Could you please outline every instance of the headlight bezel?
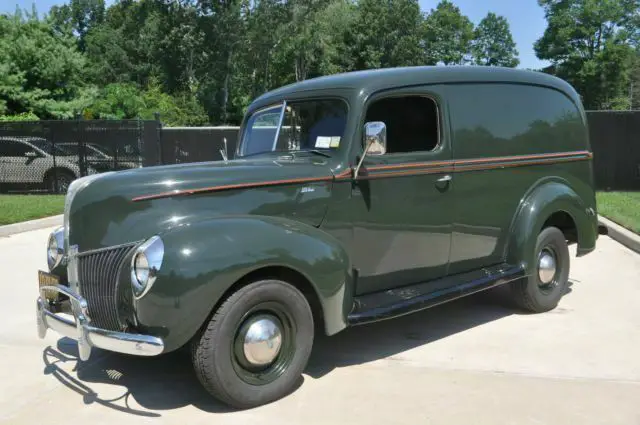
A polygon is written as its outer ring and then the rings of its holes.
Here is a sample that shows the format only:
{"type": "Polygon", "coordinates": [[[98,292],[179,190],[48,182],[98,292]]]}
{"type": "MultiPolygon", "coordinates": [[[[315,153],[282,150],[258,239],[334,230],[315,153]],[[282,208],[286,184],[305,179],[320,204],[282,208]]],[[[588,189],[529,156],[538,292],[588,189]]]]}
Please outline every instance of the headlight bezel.
{"type": "Polygon", "coordinates": [[[157,279],[157,274],[161,267],[164,255],[164,244],[161,238],[157,235],[150,238],[137,248],[131,258],[130,271],[130,278],[134,298],[137,300],[145,296],[149,291],[157,279]],[[138,263],[143,257],[146,261],[146,275],[141,279],[137,270],[141,268],[138,263]]]}
{"type": "Polygon", "coordinates": [[[50,233],[47,243],[46,255],[49,271],[53,270],[61,264],[65,256],[64,243],[64,227],[60,226],[50,233]],[[55,244],[55,249],[53,249],[53,244],[55,244]],[[56,255],[51,255],[53,251],[56,255]]]}

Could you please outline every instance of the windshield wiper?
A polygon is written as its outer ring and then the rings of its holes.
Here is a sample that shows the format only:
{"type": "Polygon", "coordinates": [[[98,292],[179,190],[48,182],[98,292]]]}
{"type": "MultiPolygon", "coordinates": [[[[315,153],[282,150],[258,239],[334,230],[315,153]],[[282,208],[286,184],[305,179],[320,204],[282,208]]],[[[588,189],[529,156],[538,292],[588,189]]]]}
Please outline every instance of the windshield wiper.
{"type": "Polygon", "coordinates": [[[248,154],[244,154],[238,157],[243,158],[263,154],[270,154],[275,153],[289,155],[296,155],[299,153],[303,153],[307,152],[329,158],[333,158],[330,154],[317,149],[307,149],[303,150],[284,150],[266,151],[262,151],[248,154]]]}
{"type": "Polygon", "coordinates": [[[331,155],[325,152],[315,149],[310,149],[306,150],[301,150],[298,152],[308,152],[329,158],[333,157],[331,155]]]}

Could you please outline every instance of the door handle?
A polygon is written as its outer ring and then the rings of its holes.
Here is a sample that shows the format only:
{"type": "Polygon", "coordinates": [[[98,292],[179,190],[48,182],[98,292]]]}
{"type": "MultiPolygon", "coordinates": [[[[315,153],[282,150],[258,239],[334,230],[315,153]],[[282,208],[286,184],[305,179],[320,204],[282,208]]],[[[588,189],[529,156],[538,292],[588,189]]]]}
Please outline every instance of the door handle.
{"type": "Polygon", "coordinates": [[[452,176],[450,175],[446,175],[442,177],[437,179],[436,182],[441,183],[450,182],[452,180],[452,176]]]}

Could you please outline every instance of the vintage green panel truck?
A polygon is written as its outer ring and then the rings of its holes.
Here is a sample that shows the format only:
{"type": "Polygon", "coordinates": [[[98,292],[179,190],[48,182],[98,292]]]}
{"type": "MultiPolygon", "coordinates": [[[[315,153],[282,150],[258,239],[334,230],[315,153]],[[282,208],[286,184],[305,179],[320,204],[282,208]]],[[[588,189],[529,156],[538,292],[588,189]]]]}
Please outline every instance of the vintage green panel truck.
{"type": "Polygon", "coordinates": [[[87,361],[93,348],[150,357],[186,347],[191,350],[194,367],[203,386],[214,396],[233,407],[247,408],[274,401],[291,392],[307,363],[316,333],[336,334],[347,327],[400,316],[506,283],[516,306],[536,313],[554,309],[567,289],[570,264],[568,244],[575,244],[578,257],[594,250],[598,234],[591,152],[585,115],[579,96],[565,81],[540,73],[510,69],[475,67],[410,67],[346,73],[303,81],[263,94],[250,105],[241,126],[234,159],[95,174],[73,181],[65,198],[64,225],[50,236],[47,249],[49,271],[39,271],[38,332],[43,338],[48,328],[77,340],[80,358],[87,361]]]}

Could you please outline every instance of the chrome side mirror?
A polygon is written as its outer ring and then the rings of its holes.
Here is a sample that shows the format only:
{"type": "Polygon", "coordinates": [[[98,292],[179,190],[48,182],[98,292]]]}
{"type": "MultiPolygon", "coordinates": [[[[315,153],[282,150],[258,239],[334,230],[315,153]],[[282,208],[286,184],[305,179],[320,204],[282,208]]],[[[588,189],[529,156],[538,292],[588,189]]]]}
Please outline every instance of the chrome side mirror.
{"type": "Polygon", "coordinates": [[[365,123],[365,144],[367,147],[366,154],[373,155],[385,155],[387,147],[386,130],[386,126],[384,122],[375,121],[365,123]]]}
{"type": "Polygon", "coordinates": [[[367,122],[364,127],[364,138],[365,150],[354,172],[354,179],[357,179],[360,168],[367,154],[377,156],[386,154],[387,147],[386,126],[384,122],[378,121],[374,121],[372,122],[367,122]]]}

